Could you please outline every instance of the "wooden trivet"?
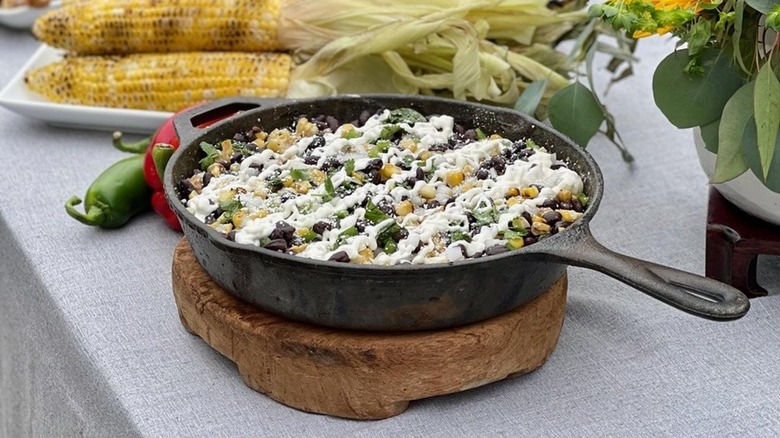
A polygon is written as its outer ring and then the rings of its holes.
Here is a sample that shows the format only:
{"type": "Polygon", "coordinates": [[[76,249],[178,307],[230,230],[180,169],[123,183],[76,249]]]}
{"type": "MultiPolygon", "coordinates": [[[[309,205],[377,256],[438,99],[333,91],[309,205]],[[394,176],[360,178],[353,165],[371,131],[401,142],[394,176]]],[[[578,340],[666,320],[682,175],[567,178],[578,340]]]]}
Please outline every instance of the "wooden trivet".
{"type": "Polygon", "coordinates": [[[172,274],[173,290],[181,321],[185,328],[235,363],[244,382],[252,388],[288,406],[305,411],[353,419],[381,419],[400,414],[408,407],[409,401],[462,391],[532,371],[542,366],[557,344],[565,313],[567,281],[565,273],[548,291],[517,309],[485,321],[447,330],[401,333],[365,332],[334,329],[296,322],[263,311],[230,295],[213,281],[197,262],[187,241],[183,238],[175,250],[172,274]]]}
{"type": "Polygon", "coordinates": [[[774,225],[749,215],[730,203],[715,188],[710,188],[708,210],[706,241],[706,258],[705,275],[733,286],[751,298],[768,295],[767,290],[760,286],[757,280],[757,259],[759,255],[780,255],[780,226],[774,225]]]}

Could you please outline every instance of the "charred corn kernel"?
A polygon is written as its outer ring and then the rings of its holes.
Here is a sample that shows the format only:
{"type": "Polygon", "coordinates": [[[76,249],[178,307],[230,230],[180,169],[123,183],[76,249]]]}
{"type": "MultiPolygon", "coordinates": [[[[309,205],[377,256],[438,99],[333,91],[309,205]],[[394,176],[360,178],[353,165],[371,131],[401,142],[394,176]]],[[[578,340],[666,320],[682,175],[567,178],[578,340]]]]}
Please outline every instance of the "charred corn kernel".
{"type": "Polygon", "coordinates": [[[249,217],[253,219],[258,218],[263,218],[267,216],[268,216],[269,212],[267,210],[263,209],[261,209],[256,212],[249,215],[249,217]]]}
{"type": "Polygon", "coordinates": [[[402,138],[398,145],[402,150],[407,150],[413,153],[416,152],[418,145],[416,140],[409,138],[402,138]]]}
{"type": "Polygon", "coordinates": [[[511,188],[508,188],[505,194],[506,199],[507,198],[515,197],[521,194],[518,188],[514,187],[509,187],[511,188]]]}
{"type": "Polygon", "coordinates": [[[405,216],[413,212],[414,208],[413,204],[408,200],[406,200],[401,202],[395,206],[395,211],[398,216],[405,216]]]}
{"type": "Polygon", "coordinates": [[[551,230],[551,226],[543,222],[536,222],[535,220],[531,226],[531,233],[537,236],[542,235],[549,234],[551,230]]]}
{"type": "Polygon", "coordinates": [[[418,155],[418,160],[425,161],[433,155],[432,151],[424,150],[418,155]]]}
{"type": "Polygon", "coordinates": [[[261,131],[256,134],[256,138],[255,139],[252,143],[253,143],[260,148],[264,147],[266,144],[266,140],[268,136],[268,133],[264,131],[261,131]]]}
{"type": "Polygon", "coordinates": [[[230,190],[222,192],[221,192],[218,197],[219,202],[222,203],[232,200],[235,196],[235,194],[236,194],[234,190],[230,190]]]}
{"type": "Polygon", "coordinates": [[[221,147],[221,153],[222,159],[229,160],[230,158],[233,154],[234,153],[233,144],[232,140],[228,139],[227,139],[225,140],[224,140],[220,143],[221,147]]]}
{"type": "Polygon", "coordinates": [[[535,223],[539,222],[540,223],[546,223],[545,219],[540,215],[536,214],[532,216],[532,222],[535,223]]]}
{"type": "Polygon", "coordinates": [[[309,175],[311,182],[317,185],[324,183],[327,177],[327,174],[321,170],[317,169],[314,169],[309,172],[309,175]]]}
{"type": "Polygon", "coordinates": [[[401,169],[393,164],[389,163],[385,163],[380,170],[380,175],[383,181],[390,179],[395,174],[401,173],[401,169]]]}
{"type": "Polygon", "coordinates": [[[515,196],[508,199],[507,198],[506,205],[511,206],[516,205],[522,201],[520,197],[515,196]]]}
{"type": "Polygon", "coordinates": [[[217,177],[221,175],[225,170],[224,166],[220,163],[212,163],[207,169],[206,171],[210,173],[213,176],[217,177]]]}
{"type": "Polygon", "coordinates": [[[295,182],[291,177],[287,177],[282,180],[283,187],[288,187],[286,188],[292,187],[294,182],[295,182]]]}
{"type": "Polygon", "coordinates": [[[268,194],[266,190],[264,189],[257,189],[253,191],[253,195],[261,199],[266,199],[268,194]]]}
{"type": "Polygon", "coordinates": [[[500,135],[495,133],[487,137],[491,140],[495,140],[504,138],[500,135]]]}
{"type": "Polygon", "coordinates": [[[533,186],[528,186],[530,187],[523,187],[520,191],[520,193],[523,197],[528,198],[533,198],[537,197],[539,193],[539,189],[537,187],[533,186]]]}
{"type": "Polygon", "coordinates": [[[426,185],[422,187],[421,187],[419,191],[420,196],[425,199],[428,200],[432,199],[436,197],[437,192],[434,186],[430,185],[426,185]]]}
{"type": "Polygon", "coordinates": [[[449,187],[455,187],[461,184],[464,180],[465,176],[462,170],[455,170],[447,173],[446,178],[445,177],[446,182],[449,187]]]}
{"type": "Polygon", "coordinates": [[[124,56],[68,56],[61,60],[27,72],[24,79],[28,89],[55,103],[77,104],[102,107],[142,109],[174,112],[199,102],[231,96],[282,97],[286,92],[291,61],[287,54],[256,53],[190,52],[189,53],[135,54],[124,56]]]}
{"type": "Polygon", "coordinates": [[[267,139],[267,148],[277,153],[281,153],[287,150],[295,141],[295,139],[291,133],[286,129],[274,129],[269,135],[267,139]]]}
{"type": "Polygon", "coordinates": [[[232,221],[233,227],[237,228],[241,228],[243,225],[247,215],[245,211],[241,210],[232,215],[232,221]]]}
{"type": "Polygon", "coordinates": [[[474,183],[472,182],[465,182],[467,183],[463,183],[460,187],[460,191],[462,192],[465,192],[473,188],[474,187],[474,183]]]}
{"type": "Polygon", "coordinates": [[[310,122],[307,118],[303,117],[304,118],[299,119],[296,125],[295,133],[297,137],[310,137],[318,134],[319,130],[316,124],[310,122]]]}
{"type": "Polygon", "coordinates": [[[228,3],[210,0],[114,0],[94,0],[69,4],[42,15],[33,25],[33,32],[40,41],[52,46],[83,55],[191,51],[223,51],[246,52],[274,51],[280,48],[277,38],[277,31],[280,18],[280,0],[234,0],[228,3]]]}
{"type": "Polygon", "coordinates": [[[238,195],[239,194],[246,194],[247,192],[245,188],[243,187],[238,187],[235,189],[235,193],[238,195]]]}
{"type": "Polygon", "coordinates": [[[357,256],[351,260],[354,263],[361,264],[365,264],[370,262],[374,259],[374,255],[372,250],[368,248],[363,248],[365,249],[359,250],[357,256]]]}
{"type": "Polygon", "coordinates": [[[572,198],[572,192],[566,189],[561,189],[556,196],[557,199],[562,202],[570,202],[572,198]]]}
{"type": "Polygon", "coordinates": [[[558,210],[562,217],[562,220],[568,222],[575,222],[581,215],[581,213],[573,211],[574,210],[558,210]]]}
{"type": "Polygon", "coordinates": [[[310,183],[307,181],[297,181],[293,183],[292,187],[296,192],[300,194],[307,194],[310,188],[310,183]]]}

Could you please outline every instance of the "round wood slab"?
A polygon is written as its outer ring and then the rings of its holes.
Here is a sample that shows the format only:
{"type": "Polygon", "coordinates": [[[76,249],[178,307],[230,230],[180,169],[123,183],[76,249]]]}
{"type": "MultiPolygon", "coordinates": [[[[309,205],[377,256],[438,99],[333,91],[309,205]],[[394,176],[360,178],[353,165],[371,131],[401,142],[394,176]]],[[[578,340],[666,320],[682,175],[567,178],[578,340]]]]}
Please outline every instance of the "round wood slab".
{"type": "Polygon", "coordinates": [[[197,262],[186,239],[182,238],[175,250],[172,273],[172,286],[181,321],[185,328],[235,363],[244,382],[252,388],[288,406],[305,411],[353,419],[382,419],[402,413],[413,400],[462,391],[532,371],[542,366],[557,344],[565,313],[567,278],[566,273],[546,292],[517,309],[485,321],[446,330],[401,333],[361,332],[333,329],[292,321],[263,311],[230,295],[212,280],[197,262]]]}

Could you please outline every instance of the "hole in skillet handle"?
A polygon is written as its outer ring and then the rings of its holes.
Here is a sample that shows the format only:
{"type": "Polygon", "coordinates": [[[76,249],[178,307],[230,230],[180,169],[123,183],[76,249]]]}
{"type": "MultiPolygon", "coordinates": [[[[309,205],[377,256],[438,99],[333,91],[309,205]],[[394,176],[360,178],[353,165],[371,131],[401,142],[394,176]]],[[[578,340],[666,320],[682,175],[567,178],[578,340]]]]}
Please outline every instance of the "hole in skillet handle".
{"type": "Polygon", "coordinates": [[[262,107],[267,107],[277,105],[289,100],[279,99],[244,97],[230,97],[213,101],[194,107],[179,114],[175,117],[173,122],[180,144],[187,144],[195,140],[200,135],[200,131],[220,121],[228,119],[237,114],[262,107]]]}

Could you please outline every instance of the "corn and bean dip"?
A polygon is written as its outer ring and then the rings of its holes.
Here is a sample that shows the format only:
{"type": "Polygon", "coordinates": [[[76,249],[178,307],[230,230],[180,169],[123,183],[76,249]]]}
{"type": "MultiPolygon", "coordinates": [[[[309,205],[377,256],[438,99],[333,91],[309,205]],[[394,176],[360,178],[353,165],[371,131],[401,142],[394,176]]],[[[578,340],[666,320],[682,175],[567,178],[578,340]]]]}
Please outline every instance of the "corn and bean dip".
{"type": "Polygon", "coordinates": [[[178,192],[190,213],[235,242],[320,260],[378,265],[443,263],[492,255],[524,247],[562,231],[581,216],[587,203],[581,177],[553,155],[529,139],[509,140],[497,134],[463,126],[447,115],[424,116],[406,107],[374,113],[364,111],[354,122],[342,124],[332,116],[301,117],[290,127],[265,132],[258,126],[215,144],[201,143],[205,156],[192,176],[179,181],[178,192]]]}

